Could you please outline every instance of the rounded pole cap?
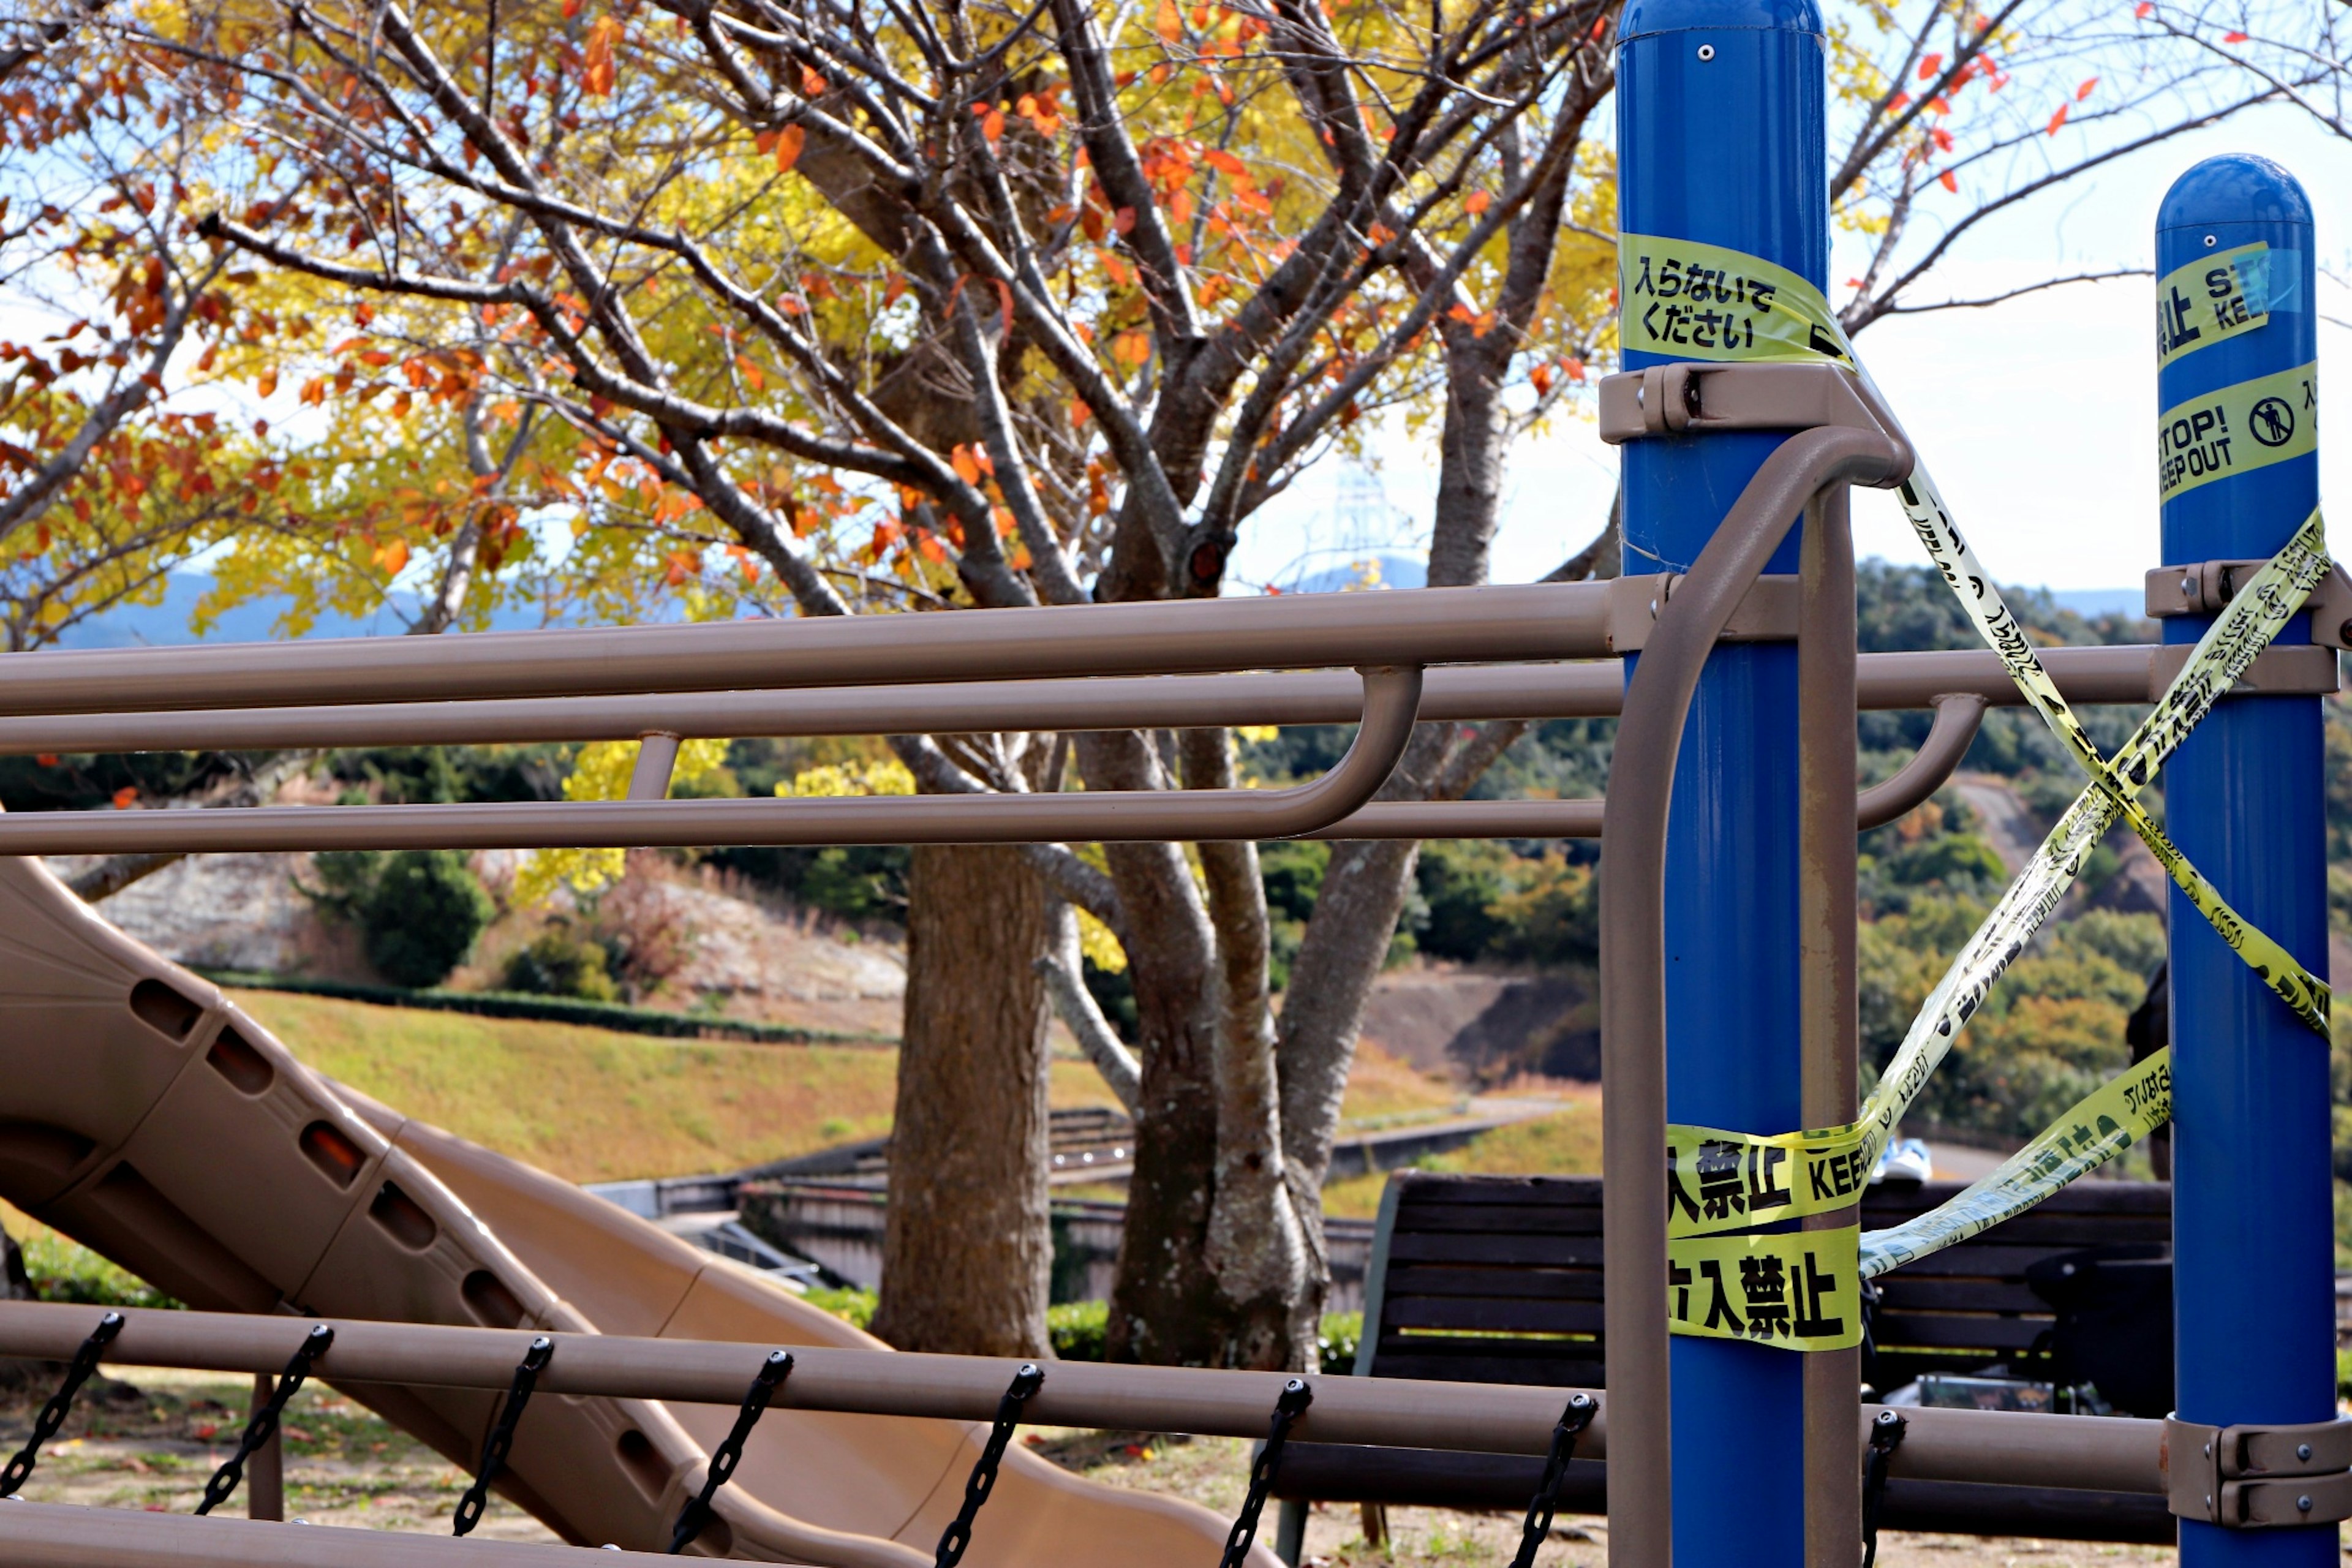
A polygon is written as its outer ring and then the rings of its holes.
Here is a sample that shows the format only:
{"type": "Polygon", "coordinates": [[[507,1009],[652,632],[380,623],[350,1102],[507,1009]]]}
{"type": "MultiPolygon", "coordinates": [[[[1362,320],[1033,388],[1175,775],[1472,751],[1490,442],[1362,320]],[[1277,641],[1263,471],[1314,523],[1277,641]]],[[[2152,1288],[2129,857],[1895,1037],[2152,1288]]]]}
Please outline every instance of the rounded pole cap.
{"type": "Polygon", "coordinates": [[[1777,30],[1822,35],[1825,29],[1817,0],[1627,0],[1619,22],[1619,42],[1627,42],[1640,37],[1678,31],[1736,29],[1777,30]]]}
{"type": "Polygon", "coordinates": [[[2288,170],[2270,159],[2251,153],[2230,153],[2209,158],[2190,167],[2172,184],[2160,205],[2156,226],[2159,232],[2239,223],[2283,223],[2310,227],[2314,220],[2312,205],[2303,186],[2288,170]]]}

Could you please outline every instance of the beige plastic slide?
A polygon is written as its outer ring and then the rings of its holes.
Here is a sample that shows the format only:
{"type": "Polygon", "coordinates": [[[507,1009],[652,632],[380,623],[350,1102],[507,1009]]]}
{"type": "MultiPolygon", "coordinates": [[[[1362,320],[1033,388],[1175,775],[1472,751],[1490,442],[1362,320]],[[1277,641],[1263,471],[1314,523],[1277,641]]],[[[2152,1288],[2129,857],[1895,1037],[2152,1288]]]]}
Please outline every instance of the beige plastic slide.
{"type": "MultiPolygon", "coordinates": [[[[878,1347],[878,1342],[761,1279],[566,1184],[330,1085],[211,986],[105,923],[37,862],[0,858],[0,1196],[199,1309],[746,1342],[878,1347]]],[[[702,1555],[856,1568],[922,1568],[958,1506],[984,1426],[778,1409],[763,1416],[695,1551],[702,1555]]],[[[735,1413],[727,1408],[542,1394],[530,1405],[498,1489],[572,1542],[659,1552],[735,1413]]],[[[964,1560],[974,1568],[1214,1568],[1226,1522],[1192,1503],[1083,1481],[1014,1446],[964,1560]]],[[[341,1385],[465,1468],[477,1462],[497,1397],[482,1391],[341,1385]]],[[[1276,1568],[1262,1542],[1252,1568],[1276,1568]]]]}

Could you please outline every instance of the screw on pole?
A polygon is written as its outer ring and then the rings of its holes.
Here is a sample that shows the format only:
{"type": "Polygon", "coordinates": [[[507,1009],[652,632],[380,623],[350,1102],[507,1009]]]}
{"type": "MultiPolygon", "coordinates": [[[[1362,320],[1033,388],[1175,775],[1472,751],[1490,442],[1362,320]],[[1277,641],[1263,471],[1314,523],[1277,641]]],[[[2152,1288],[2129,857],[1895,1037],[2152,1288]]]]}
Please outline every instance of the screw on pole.
{"type": "Polygon", "coordinates": [[[213,1474],[194,1511],[200,1516],[208,1514],[232,1495],[243,1476],[247,1459],[278,1430],[284,1407],[311,1374],[316,1359],[331,1348],[335,1331],[326,1324],[314,1325],[289,1361],[271,1394],[250,1417],[234,1455],[213,1474]]]}
{"type": "MultiPolygon", "coordinates": [[[[2181,1420],[2221,1426],[2322,1422],[2336,1414],[2333,1225],[2327,1050],[2175,889],[2169,898],[2177,1410],[2181,1420]]],[[[2315,367],[2318,351],[2313,206],[2291,173],[2264,158],[2230,153],[2196,163],[2167,191],[2155,223],[2161,564],[2192,575],[2202,562],[2263,560],[2283,546],[2318,504],[2315,367]]],[[[2177,845],[2242,915],[2317,973],[2326,968],[2325,730],[2318,697],[2264,693],[2228,698],[2182,743],[2165,767],[2166,823],[2177,845]]],[[[2244,1531],[2185,1518],[2179,1528],[2183,1568],[2313,1568],[2338,1561],[2334,1525],[2244,1531]]],[[[2194,642],[2212,619],[2199,613],[2163,619],[2166,644],[2194,642]]],[[[2277,637],[2281,646],[2310,640],[2302,616],[2277,637]]]]}
{"type": "Polygon", "coordinates": [[[80,1389],[96,1370],[102,1350],[116,1338],[126,1321],[119,1311],[107,1311],[77,1351],[58,1387],[39,1411],[28,1439],[0,1473],[0,1499],[14,1497],[36,1467],[39,1448],[61,1428],[80,1389]]]}
{"type": "Polygon", "coordinates": [[[509,1458],[519,1422],[534,1391],[538,1375],[551,1359],[552,1339],[543,1335],[533,1338],[515,1373],[500,1415],[487,1438],[475,1479],[462,1496],[453,1520],[453,1536],[464,1537],[477,1526],[486,1508],[488,1489],[509,1458]]]}
{"type": "Polygon", "coordinates": [[[1000,1402],[989,1438],[968,1479],[964,1497],[957,1515],[943,1533],[936,1552],[935,1568],[955,1568],[971,1543],[974,1519],[992,1490],[1003,1458],[1027,1400],[1042,1387],[1045,1373],[1035,1364],[1022,1363],[1000,1402]]]}

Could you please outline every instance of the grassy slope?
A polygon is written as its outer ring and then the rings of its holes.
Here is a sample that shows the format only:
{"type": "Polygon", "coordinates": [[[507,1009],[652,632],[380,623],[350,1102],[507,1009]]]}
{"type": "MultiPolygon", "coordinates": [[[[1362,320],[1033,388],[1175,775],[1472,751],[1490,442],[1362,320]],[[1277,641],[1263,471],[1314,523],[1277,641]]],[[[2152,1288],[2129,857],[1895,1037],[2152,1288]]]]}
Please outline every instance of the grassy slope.
{"type": "MultiPolygon", "coordinates": [[[[236,997],[306,1063],[398,1110],[576,1182],[732,1169],[888,1131],[897,1053],[890,1049],[670,1041],[567,1025],[405,1010],[290,994],[245,992],[236,997]]],[[[1390,1119],[1451,1108],[1453,1092],[1392,1058],[1367,1052],[1345,1109],[1349,1117],[1390,1119]]],[[[1052,1093],[1056,1106],[1115,1103],[1090,1066],[1057,1060],[1052,1093]]]]}
{"type": "MultiPolygon", "coordinates": [[[[1597,1097],[1574,1100],[1558,1112],[1486,1132],[1455,1152],[1427,1156],[1417,1163],[1417,1168],[1433,1171],[1492,1173],[1599,1174],[1601,1171],[1601,1107],[1597,1097]]],[[[1324,1212],[1334,1216],[1370,1218],[1376,1215],[1387,1174],[1379,1173],[1333,1182],[1323,1190],[1324,1212]]]]}

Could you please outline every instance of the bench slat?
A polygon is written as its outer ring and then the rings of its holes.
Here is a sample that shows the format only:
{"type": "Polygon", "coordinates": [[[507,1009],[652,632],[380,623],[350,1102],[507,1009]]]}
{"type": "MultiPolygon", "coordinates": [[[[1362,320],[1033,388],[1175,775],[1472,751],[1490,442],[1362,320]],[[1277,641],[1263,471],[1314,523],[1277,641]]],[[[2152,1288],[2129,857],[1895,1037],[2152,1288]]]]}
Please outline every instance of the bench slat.
{"type": "Polygon", "coordinates": [[[1383,1330],[1444,1329],[1454,1330],[1486,1330],[1511,1334],[1600,1333],[1602,1322],[1602,1308],[1599,1300],[1582,1301],[1449,1297],[1418,1297],[1401,1300],[1391,1294],[1383,1310],[1383,1330]]]}
{"type": "Polygon", "coordinates": [[[1598,1236],[1530,1236],[1454,1235],[1423,1233],[1392,1236],[1388,1257],[1391,1265],[1402,1262],[1432,1262],[1549,1267],[1579,1266],[1599,1268],[1602,1258],[1601,1241],[1598,1236]]]}
{"type": "Polygon", "coordinates": [[[1487,1296],[1549,1300],[1599,1300],[1601,1297],[1601,1274],[1599,1268],[1514,1268],[1392,1263],[1388,1272],[1387,1299],[1392,1302],[1415,1296],[1487,1296]]]}

